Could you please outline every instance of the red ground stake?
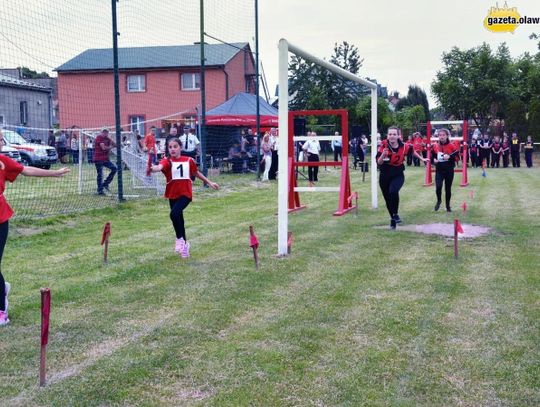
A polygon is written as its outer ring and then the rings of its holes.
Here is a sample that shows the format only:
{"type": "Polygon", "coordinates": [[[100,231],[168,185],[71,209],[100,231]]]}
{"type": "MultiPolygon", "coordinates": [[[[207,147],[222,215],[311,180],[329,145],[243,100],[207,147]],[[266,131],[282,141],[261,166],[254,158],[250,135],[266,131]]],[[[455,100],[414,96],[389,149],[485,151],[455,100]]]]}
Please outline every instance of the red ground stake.
{"type": "Polygon", "coordinates": [[[467,205],[466,201],[464,201],[461,206],[462,209],[464,214],[466,213],[467,209],[467,205]]]}
{"type": "Polygon", "coordinates": [[[253,252],[254,260],[256,269],[258,270],[259,266],[259,262],[257,250],[259,246],[259,242],[256,235],[255,234],[252,226],[249,227],[250,237],[250,247],[252,248],[253,252]]]}
{"type": "Polygon", "coordinates": [[[40,362],[40,387],[44,386],[46,382],[46,348],[48,343],[49,331],[49,322],[51,301],[50,288],[43,288],[40,290],[41,294],[41,339],[40,362]]]}
{"type": "Polygon", "coordinates": [[[464,231],[461,224],[460,225],[459,219],[456,218],[454,221],[454,257],[458,259],[458,233],[464,234],[464,231]]]}
{"type": "Polygon", "coordinates": [[[473,199],[474,199],[474,192],[472,189],[469,193],[470,198],[473,199]]]}
{"type": "Polygon", "coordinates": [[[108,263],[108,250],[109,238],[111,234],[111,227],[110,222],[107,222],[104,227],[102,235],[101,244],[102,245],[104,245],[104,263],[108,263]]]}

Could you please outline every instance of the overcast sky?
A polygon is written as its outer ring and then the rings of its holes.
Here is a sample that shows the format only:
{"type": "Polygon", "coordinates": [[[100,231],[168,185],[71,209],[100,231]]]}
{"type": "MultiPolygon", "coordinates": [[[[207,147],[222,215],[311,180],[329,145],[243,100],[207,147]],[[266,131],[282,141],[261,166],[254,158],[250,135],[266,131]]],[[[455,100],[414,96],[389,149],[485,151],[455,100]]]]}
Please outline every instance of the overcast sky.
{"type": "MultiPolygon", "coordinates": [[[[278,77],[278,60],[277,45],[280,38],[285,38],[307,51],[322,58],[329,58],[333,51],[334,43],[346,41],[358,47],[360,55],[365,61],[359,75],[376,79],[385,87],[405,93],[409,84],[418,84],[430,94],[430,85],[441,65],[441,54],[455,46],[466,49],[486,42],[495,47],[502,42],[507,43],[514,57],[527,51],[533,53],[537,51],[537,41],[527,39],[532,32],[540,33],[540,25],[519,26],[514,33],[493,33],[483,28],[483,20],[489,8],[496,5],[496,1],[480,0],[412,0],[408,1],[340,0],[327,1],[299,0],[259,0],[260,42],[260,54],[270,90],[274,93],[278,77]]],[[[88,48],[103,48],[111,46],[110,0],[25,0],[0,0],[0,67],[26,65],[36,69],[49,71],[88,48]]],[[[191,43],[199,38],[199,0],[120,0],[118,6],[120,46],[174,45],[191,43]]],[[[205,0],[206,31],[227,41],[253,41],[253,22],[254,0],[205,0]]],[[[508,7],[516,7],[521,15],[540,16],[540,0],[513,0],[508,2],[508,7]]]]}

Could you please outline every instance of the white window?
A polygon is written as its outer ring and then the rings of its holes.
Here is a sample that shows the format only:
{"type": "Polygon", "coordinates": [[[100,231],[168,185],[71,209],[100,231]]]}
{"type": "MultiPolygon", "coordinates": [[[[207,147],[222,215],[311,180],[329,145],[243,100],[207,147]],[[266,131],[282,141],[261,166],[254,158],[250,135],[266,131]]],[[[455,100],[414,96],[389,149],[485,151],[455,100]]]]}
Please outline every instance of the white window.
{"type": "Polygon", "coordinates": [[[130,116],[129,120],[130,122],[130,129],[133,133],[137,130],[138,130],[140,135],[143,136],[145,135],[145,129],[144,116],[130,116]]]}
{"type": "Polygon", "coordinates": [[[28,105],[26,101],[21,101],[20,104],[20,124],[22,125],[26,125],[28,120],[28,105]]]}
{"type": "Polygon", "coordinates": [[[198,73],[182,73],[181,76],[182,90],[196,90],[200,89],[200,74],[198,73]]]}
{"type": "Polygon", "coordinates": [[[2,115],[0,115],[0,128],[4,123],[4,116],[2,115]]]}
{"type": "Polygon", "coordinates": [[[145,75],[128,75],[127,78],[127,91],[130,92],[145,92],[145,75]]]}

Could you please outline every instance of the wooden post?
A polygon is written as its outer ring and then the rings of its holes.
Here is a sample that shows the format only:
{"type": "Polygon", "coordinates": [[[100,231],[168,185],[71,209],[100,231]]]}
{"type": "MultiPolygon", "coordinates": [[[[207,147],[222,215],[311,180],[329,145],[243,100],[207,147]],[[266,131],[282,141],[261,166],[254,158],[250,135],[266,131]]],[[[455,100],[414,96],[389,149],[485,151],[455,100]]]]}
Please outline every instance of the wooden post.
{"type": "Polygon", "coordinates": [[[40,290],[41,294],[41,338],[40,361],[40,370],[39,375],[40,387],[43,387],[46,383],[46,349],[48,342],[49,328],[50,306],[51,302],[50,289],[48,288],[43,288],[40,290]]]}
{"type": "Polygon", "coordinates": [[[104,245],[104,263],[107,264],[108,260],[108,252],[109,238],[111,234],[111,226],[110,222],[107,222],[104,227],[102,235],[101,244],[102,245],[104,245]]]}
{"type": "Polygon", "coordinates": [[[259,262],[258,255],[257,251],[259,244],[258,240],[254,232],[253,226],[249,225],[250,239],[250,247],[252,248],[253,252],[254,259],[256,271],[257,270],[259,269],[259,262]]]}
{"type": "Polygon", "coordinates": [[[457,260],[458,256],[458,219],[455,219],[454,222],[454,256],[457,260]]]}

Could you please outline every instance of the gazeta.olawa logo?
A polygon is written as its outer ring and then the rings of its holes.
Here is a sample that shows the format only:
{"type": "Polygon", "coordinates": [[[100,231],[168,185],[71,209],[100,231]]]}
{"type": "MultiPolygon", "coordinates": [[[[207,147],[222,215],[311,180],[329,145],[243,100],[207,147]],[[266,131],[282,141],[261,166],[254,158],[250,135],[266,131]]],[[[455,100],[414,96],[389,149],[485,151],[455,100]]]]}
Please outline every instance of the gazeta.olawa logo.
{"type": "Polygon", "coordinates": [[[509,32],[513,33],[518,26],[524,24],[540,24],[540,17],[521,16],[516,7],[509,8],[505,2],[503,7],[499,8],[497,3],[495,7],[491,7],[488,11],[488,13],[483,22],[485,28],[491,32],[502,33],[509,32]]]}

